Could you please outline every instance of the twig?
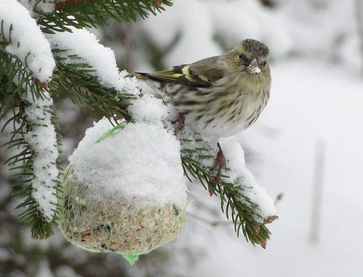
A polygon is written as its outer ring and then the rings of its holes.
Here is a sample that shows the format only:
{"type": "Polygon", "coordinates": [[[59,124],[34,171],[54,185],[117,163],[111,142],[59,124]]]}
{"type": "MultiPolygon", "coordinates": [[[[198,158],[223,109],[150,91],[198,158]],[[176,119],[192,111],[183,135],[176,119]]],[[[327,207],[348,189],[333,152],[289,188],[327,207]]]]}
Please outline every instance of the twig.
{"type": "Polygon", "coordinates": [[[55,4],[55,8],[59,10],[59,9],[63,9],[77,4],[80,4],[91,1],[92,0],[67,0],[62,2],[58,2],[55,4]]]}

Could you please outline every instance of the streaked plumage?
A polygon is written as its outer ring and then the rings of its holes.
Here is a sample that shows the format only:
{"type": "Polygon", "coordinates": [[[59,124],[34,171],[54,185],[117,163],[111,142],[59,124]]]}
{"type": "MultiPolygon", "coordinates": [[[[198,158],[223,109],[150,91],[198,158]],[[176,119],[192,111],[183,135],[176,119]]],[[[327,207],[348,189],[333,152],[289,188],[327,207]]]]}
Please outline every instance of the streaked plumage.
{"type": "Polygon", "coordinates": [[[255,122],[268,102],[271,82],[270,71],[267,61],[269,52],[268,48],[262,43],[251,38],[243,41],[234,48],[223,55],[208,58],[189,64],[175,66],[172,70],[149,73],[136,73],[137,78],[144,80],[159,91],[164,101],[173,105],[178,113],[185,114],[185,124],[207,135],[215,135],[220,137],[233,135],[248,127],[255,122]]]}

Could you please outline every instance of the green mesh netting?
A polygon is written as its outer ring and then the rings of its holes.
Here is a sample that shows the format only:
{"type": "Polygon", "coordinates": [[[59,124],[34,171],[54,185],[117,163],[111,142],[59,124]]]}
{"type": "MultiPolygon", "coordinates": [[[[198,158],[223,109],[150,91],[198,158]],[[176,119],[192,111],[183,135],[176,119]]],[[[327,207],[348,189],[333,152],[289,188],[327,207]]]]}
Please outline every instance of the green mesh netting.
{"type": "Polygon", "coordinates": [[[96,143],[100,143],[101,142],[109,137],[110,137],[116,134],[123,129],[126,125],[123,123],[121,123],[117,125],[110,130],[104,133],[101,137],[96,140],[96,143]]]}
{"type": "Polygon", "coordinates": [[[122,254],[122,257],[128,261],[131,265],[133,265],[138,261],[139,255],[132,255],[122,254]]]}
{"type": "MultiPolygon", "coordinates": [[[[87,184],[80,183],[71,164],[65,171],[61,184],[59,217],[58,224],[66,239],[78,246],[92,252],[115,252],[120,254],[131,264],[136,263],[139,255],[145,254],[162,245],[174,239],[180,230],[184,221],[185,215],[185,207],[179,208],[172,204],[165,205],[164,207],[145,207],[141,208],[137,203],[143,199],[129,199],[125,197],[105,194],[101,198],[99,194],[96,198],[95,192],[91,190],[87,184]]],[[[97,144],[123,129],[124,125],[120,124],[107,132],[97,140],[97,144]]]]}

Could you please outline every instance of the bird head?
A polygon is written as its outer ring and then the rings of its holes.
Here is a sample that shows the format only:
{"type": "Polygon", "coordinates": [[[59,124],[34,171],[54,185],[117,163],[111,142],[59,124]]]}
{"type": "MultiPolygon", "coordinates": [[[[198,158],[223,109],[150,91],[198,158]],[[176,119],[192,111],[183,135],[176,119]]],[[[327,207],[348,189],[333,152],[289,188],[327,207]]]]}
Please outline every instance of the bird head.
{"type": "Polygon", "coordinates": [[[246,39],[242,41],[229,52],[227,54],[230,58],[231,65],[237,70],[240,71],[245,72],[252,75],[259,74],[262,72],[266,71],[267,64],[267,60],[269,55],[269,50],[267,46],[261,42],[256,40],[250,39],[246,39]]]}

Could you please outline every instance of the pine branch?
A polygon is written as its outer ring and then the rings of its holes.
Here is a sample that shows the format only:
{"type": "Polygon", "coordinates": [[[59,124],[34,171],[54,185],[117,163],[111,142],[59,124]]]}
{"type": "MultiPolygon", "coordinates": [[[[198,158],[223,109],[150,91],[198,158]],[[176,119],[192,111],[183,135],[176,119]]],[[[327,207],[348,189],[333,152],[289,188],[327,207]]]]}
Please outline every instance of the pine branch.
{"type": "MultiPolygon", "coordinates": [[[[16,207],[22,210],[19,217],[22,222],[31,229],[32,237],[39,239],[47,238],[52,235],[52,223],[43,216],[38,202],[32,197],[33,189],[32,183],[34,176],[33,163],[35,156],[35,152],[25,138],[26,134],[35,127],[28,119],[25,112],[28,102],[23,99],[23,95],[27,92],[31,93],[33,99],[39,99],[43,98],[42,89],[39,82],[35,80],[17,57],[6,52],[0,47],[0,119],[8,118],[4,123],[0,131],[9,133],[9,137],[8,142],[0,146],[5,147],[10,150],[11,156],[4,162],[14,173],[13,195],[20,200],[20,204],[16,207]]],[[[53,116],[52,121],[56,119],[53,116]]]]}
{"type": "MultiPolygon", "coordinates": [[[[62,31],[70,31],[69,26],[73,26],[77,28],[90,27],[94,27],[106,24],[107,20],[110,18],[123,22],[128,21],[136,21],[139,17],[144,18],[148,17],[149,14],[156,15],[157,13],[166,10],[157,1],[151,0],[68,0],[66,1],[57,3],[55,12],[49,13],[40,14],[37,20],[44,33],[52,33],[62,31]]],[[[166,6],[172,5],[171,0],[166,0],[162,3],[166,6]]]]}
{"type": "Polygon", "coordinates": [[[0,146],[16,152],[3,163],[8,165],[11,171],[17,172],[17,174],[12,175],[15,177],[13,188],[13,195],[20,200],[20,204],[16,207],[24,211],[20,213],[19,218],[24,224],[30,228],[33,237],[39,239],[43,239],[47,238],[53,234],[51,223],[46,220],[39,210],[39,205],[31,195],[33,190],[31,182],[33,178],[33,166],[34,152],[24,138],[25,133],[31,128],[31,125],[27,122],[24,110],[26,103],[17,95],[13,95],[14,101],[12,108],[13,116],[4,125],[2,129],[5,130],[6,126],[12,123],[12,134],[9,141],[5,144],[0,146]]]}
{"type": "MultiPolygon", "coordinates": [[[[26,109],[31,103],[24,98],[24,94],[30,93],[34,100],[43,98],[43,89],[47,88],[48,84],[38,82],[33,75],[40,70],[31,72],[26,68],[29,55],[24,57],[12,55],[5,51],[5,47],[13,42],[12,33],[13,25],[9,24],[4,29],[4,20],[0,21],[0,120],[12,114],[5,122],[2,131],[11,129],[10,138],[4,146],[12,150],[18,150],[6,162],[14,172],[17,182],[14,186],[14,195],[19,198],[21,202],[17,207],[24,210],[21,214],[21,219],[31,228],[33,237],[38,238],[48,238],[52,233],[51,221],[43,215],[41,205],[36,200],[33,194],[34,166],[37,153],[26,139],[26,134],[36,127],[27,116],[26,109]]],[[[207,163],[213,161],[215,154],[210,146],[197,137],[196,139],[182,140],[182,162],[185,173],[189,179],[199,181],[210,194],[219,196],[222,210],[228,218],[232,219],[237,236],[242,232],[246,239],[253,244],[260,244],[263,248],[270,237],[270,233],[265,224],[272,222],[276,217],[263,218],[258,212],[258,206],[250,200],[241,185],[231,181],[226,170],[221,176],[207,163]]],[[[97,78],[96,69],[87,63],[87,58],[83,58],[66,51],[73,49],[53,49],[50,57],[54,59],[57,65],[48,88],[54,93],[61,87],[74,101],[87,106],[93,110],[101,111],[105,116],[111,118],[116,114],[121,116],[127,120],[132,120],[126,109],[136,96],[129,94],[125,91],[118,91],[114,88],[106,87],[97,78]]],[[[171,1],[149,0],[68,0],[57,3],[55,11],[49,13],[39,12],[37,18],[39,37],[46,40],[39,30],[39,26],[43,33],[54,34],[58,32],[72,32],[72,26],[77,28],[90,27],[106,24],[107,19],[111,17],[119,21],[135,20],[139,17],[145,18],[150,14],[155,14],[165,9],[160,4],[171,5],[171,1]]],[[[55,126],[55,119],[53,114],[51,124],[55,126]]]]}
{"type": "MultiPolygon", "coordinates": [[[[73,101],[86,106],[92,110],[99,111],[107,117],[111,118],[115,115],[119,115],[127,120],[131,119],[128,113],[127,108],[134,96],[126,93],[121,93],[111,88],[107,88],[101,85],[92,73],[96,70],[87,64],[78,62],[70,63],[60,54],[66,50],[58,50],[54,50],[57,64],[57,69],[50,85],[52,91],[56,91],[57,88],[62,88],[73,101]]],[[[75,55],[71,57],[67,57],[75,61],[79,61],[81,59],[75,55]]]]}
{"type": "Polygon", "coordinates": [[[11,1],[0,2],[0,45],[2,49],[11,54],[15,55],[32,74],[34,77],[42,82],[48,82],[51,77],[55,65],[49,43],[34,19],[31,16],[26,8],[17,1],[9,0],[11,1]]]}
{"type": "MultiPolygon", "coordinates": [[[[32,104],[23,99],[24,94],[31,93],[33,100],[43,99],[42,90],[48,88],[48,84],[37,81],[19,58],[5,51],[5,47],[11,43],[12,27],[1,28],[2,43],[0,47],[0,119],[6,117],[11,110],[14,115],[6,121],[2,130],[7,131],[6,126],[12,126],[11,138],[4,146],[20,152],[12,155],[6,162],[14,173],[17,182],[14,186],[14,194],[20,201],[18,208],[25,210],[20,214],[20,218],[32,231],[33,238],[48,238],[52,233],[50,219],[52,215],[45,212],[48,204],[40,199],[45,199],[41,187],[47,184],[47,180],[40,180],[34,173],[34,166],[38,167],[44,162],[38,158],[38,152],[33,149],[26,137],[34,129],[44,128],[43,124],[38,126],[29,121],[26,115],[27,106],[32,104]],[[9,34],[5,33],[9,29],[9,34]]],[[[128,101],[133,97],[127,94],[128,86],[123,92],[112,88],[108,88],[101,84],[94,69],[89,65],[83,62],[86,58],[68,54],[69,49],[65,50],[53,49],[58,67],[53,76],[53,80],[49,87],[53,92],[59,87],[64,88],[73,99],[77,99],[80,103],[85,104],[95,110],[100,110],[104,115],[111,117],[117,114],[129,120],[127,109],[128,101]]],[[[50,125],[56,126],[54,113],[50,125]]],[[[56,178],[48,180],[57,182],[56,178]]]]}
{"type": "Polygon", "coordinates": [[[218,195],[221,202],[221,209],[226,215],[227,219],[232,219],[234,225],[234,229],[238,237],[242,232],[247,241],[250,241],[253,245],[258,244],[265,248],[267,240],[270,238],[270,232],[265,224],[272,222],[277,217],[270,217],[265,219],[257,212],[258,206],[249,199],[240,184],[233,183],[229,179],[227,169],[224,175],[218,176],[218,173],[209,165],[213,164],[215,157],[212,150],[206,142],[199,138],[193,139],[185,139],[181,138],[182,148],[181,154],[184,171],[190,181],[194,180],[199,181],[211,196],[218,195]]]}
{"type": "Polygon", "coordinates": [[[37,97],[41,97],[41,89],[40,84],[37,80],[33,79],[32,75],[24,68],[22,63],[16,56],[9,53],[4,50],[4,47],[0,46],[0,118],[6,114],[13,106],[17,104],[15,100],[14,96],[18,95],[26,91],[32,91],[37,97]]]}

